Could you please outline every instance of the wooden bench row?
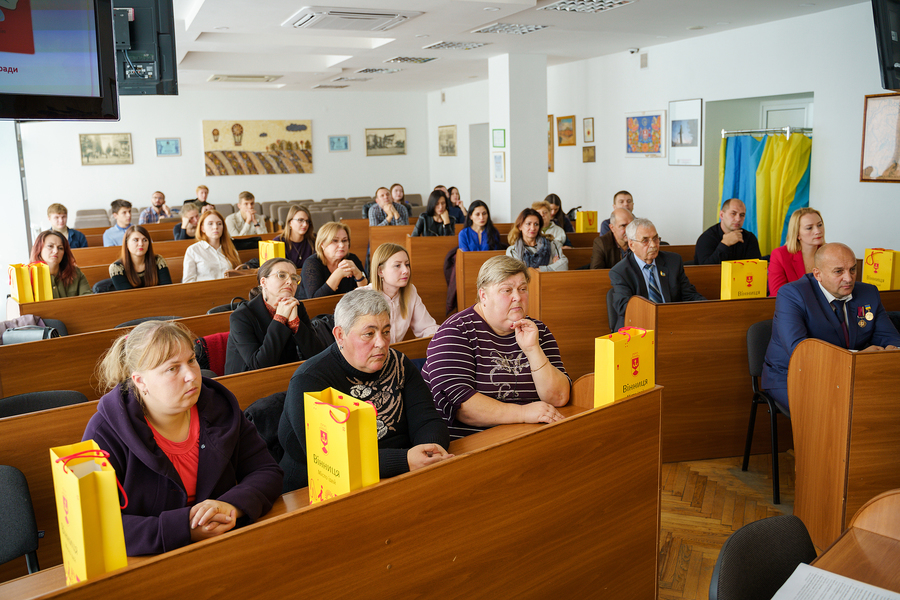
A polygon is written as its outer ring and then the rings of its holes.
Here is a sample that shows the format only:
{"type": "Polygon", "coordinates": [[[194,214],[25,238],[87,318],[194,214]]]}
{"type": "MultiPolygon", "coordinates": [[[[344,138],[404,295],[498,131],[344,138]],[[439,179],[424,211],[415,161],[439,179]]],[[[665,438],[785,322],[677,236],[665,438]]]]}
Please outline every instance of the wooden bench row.
{"type": "MultiPolygon", "coordinates": [[[[71,250],[79,267],[83,269],[90,266],[108,266],[120,258],[122,250],[121,246],[105,247],[76,248],[71,250]]],[[[154,243],[154,252],[167,259],[173,257],[183,257],[187,248],[198,241],[192,239],[186,240],[173,240],[154,243]]],[[[245,261],[258,256],[258,249],[254,248],[238,251],[241,260],[245,261]]],[[[255,236],[242,236],[235,239],[246,239],[254,237],[258,237],[264,240],[270,240],[278,235],[275,233],[268,233],[255,236]]]]}

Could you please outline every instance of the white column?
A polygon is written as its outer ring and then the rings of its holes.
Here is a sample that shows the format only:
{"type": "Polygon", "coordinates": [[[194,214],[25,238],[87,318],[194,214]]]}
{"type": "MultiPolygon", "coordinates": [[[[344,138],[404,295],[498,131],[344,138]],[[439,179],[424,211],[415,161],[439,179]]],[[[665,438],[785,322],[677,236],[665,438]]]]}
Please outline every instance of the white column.
{"type": "Polygon", "coordinates": [[[30,249],[27,244],[25,218],[23,206],[23,197],[19,173],[19,161],[15,131],[15,123],[11,121],[0,121],[0,199],[2,197],[3,217],[0,221],[0,262],[5,271],[0,275],[0,315],[5,321],[6,309],[6,297],[9,292],[9,282],[5,269],[9,263],[28,263],[30,249]]]}

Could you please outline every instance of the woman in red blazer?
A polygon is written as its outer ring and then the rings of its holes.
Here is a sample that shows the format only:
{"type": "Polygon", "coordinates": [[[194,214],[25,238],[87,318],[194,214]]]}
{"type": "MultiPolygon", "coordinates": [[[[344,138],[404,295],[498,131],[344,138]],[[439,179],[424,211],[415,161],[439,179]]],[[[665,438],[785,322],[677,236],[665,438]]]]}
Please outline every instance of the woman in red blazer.
{"type": "Polygon", "coordinates": [[[804,274],[812,272],[815,254],[821,246],[825,244],[824,225],[821,214],[816,209],[805,207],[796,210],[792,215],[789,222],[785,245],[774,249],[771,255],[768,270],[768,287],[770,296],[776,296],[781,286],[801,278],[804,274]]]}

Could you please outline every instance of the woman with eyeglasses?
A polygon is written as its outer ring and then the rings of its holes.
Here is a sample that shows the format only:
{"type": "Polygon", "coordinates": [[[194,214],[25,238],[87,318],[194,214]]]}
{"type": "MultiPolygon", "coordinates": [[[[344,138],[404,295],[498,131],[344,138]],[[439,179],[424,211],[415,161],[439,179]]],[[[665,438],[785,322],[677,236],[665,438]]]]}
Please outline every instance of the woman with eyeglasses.
{"type": "Polygon", "coordinates": [[[315,246],[316,252],[305,261],[302,271],[302,280],[307,298],[313,298],[345,293],[368,284],[362,263],[356,255],[349,252],[350,244],[350,231],[348,226],[339,222],[329,222],[321,226],[316,239],[315,246]]]}
{"type": "Polygon", "coordinates": [[[225,374],[232,374],[300,361],[310,358],[323,349],[311,325],[309,317],[302,303],[294,297],[300,279],[292,262],[286,258],[274,258],[265,262],[257,272],[258,286],[251,291],[250,300],[232,313],[226,352],[225,374]]]}
{"type": "Polygon", "coordinates": [[[280,235],[275,237],[273,241],[282,241],[285,245],[285,257],[295,264],[296,268],[301,269],[304,261],[313,254],[315,238],[313,231],[314,227],[309,210],[305,206],[293,205],[288,212],[284,232],[280,235]]]}

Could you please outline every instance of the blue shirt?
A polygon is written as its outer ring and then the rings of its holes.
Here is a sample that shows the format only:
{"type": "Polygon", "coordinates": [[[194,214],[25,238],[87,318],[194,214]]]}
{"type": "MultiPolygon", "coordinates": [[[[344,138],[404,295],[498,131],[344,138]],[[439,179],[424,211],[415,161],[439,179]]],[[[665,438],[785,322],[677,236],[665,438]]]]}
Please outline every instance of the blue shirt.
{"type": "Polygon", "coordinates": [[[480,242],[477,234],[470,226],[462,229],[458,235],[458,244],[460,249],[464,251],[485,251],[490,250],[489,243],[489,232],[485,229],[481,234],[480,242]]]}
{"type": "Polygon", "coordinates": [[[128,228],[120,228],[117,224],[114,225],[103,233],[103,240],[104,246],[121,246],[123,241],[124,235],[128,228]]]}
{"type": "MultiPolygon", "coordinates": [[[[67,240],[71,248],[79,248],[88,247],[88,244],[86,238],[82,232],[75,230],[71,228],[67,228],[67,240]]],[[[51,230],[56,231],[52,227],[51,230]]]]}
{"type": "Polygon", "coordinates": [[[651,272],[656,286],[656,287],[660,292],[663,304],[665,301],[664,296],[663,296],[659,278],[655,258],[652,262],[652,268],[648,270],[643,268],[647,263],[639,259],[633,252],[631,255],[642,275],[648,291],[648,300],[649,298],[650,282],[651,272]]]}

